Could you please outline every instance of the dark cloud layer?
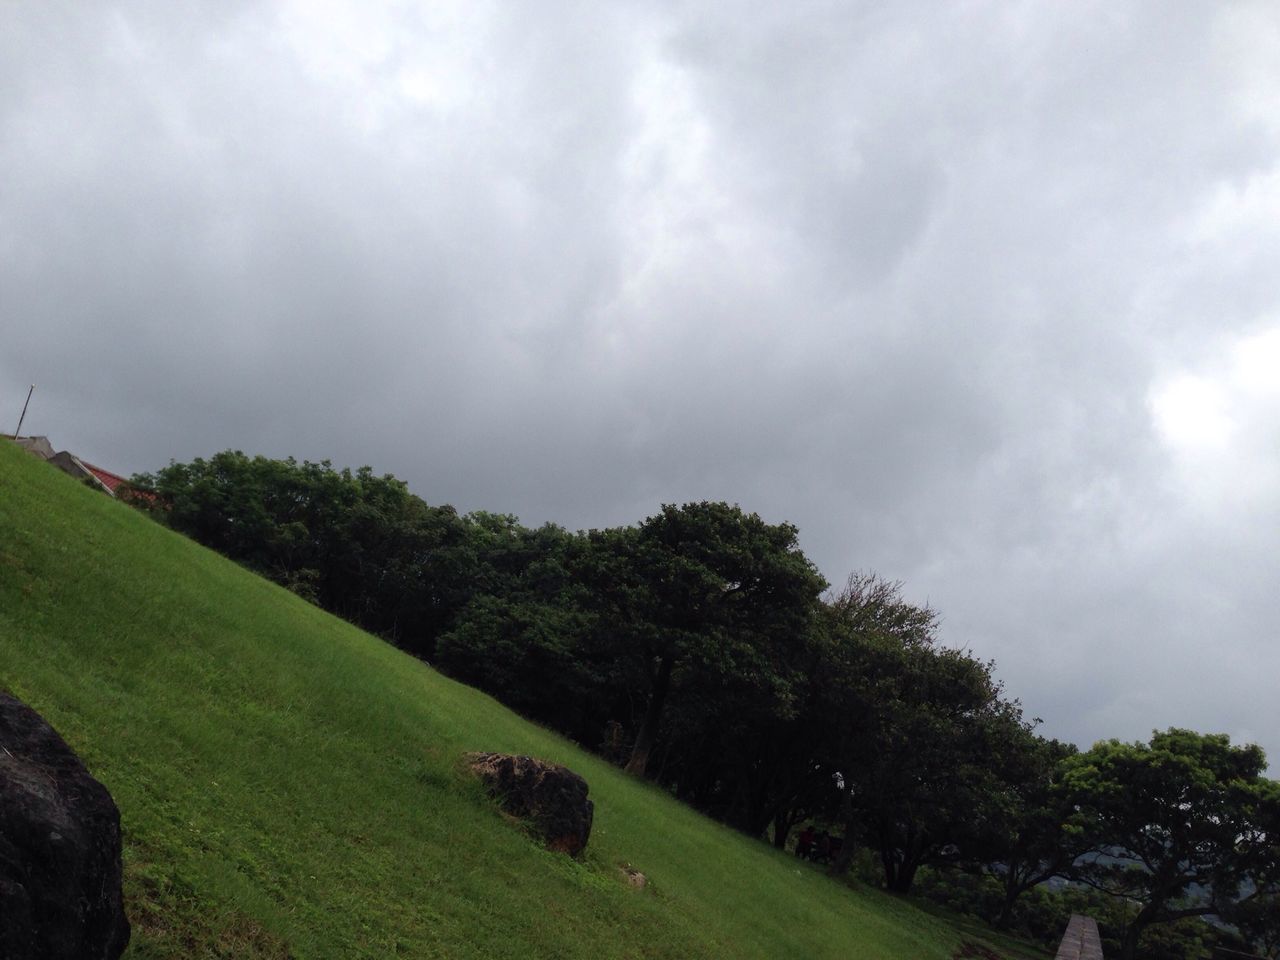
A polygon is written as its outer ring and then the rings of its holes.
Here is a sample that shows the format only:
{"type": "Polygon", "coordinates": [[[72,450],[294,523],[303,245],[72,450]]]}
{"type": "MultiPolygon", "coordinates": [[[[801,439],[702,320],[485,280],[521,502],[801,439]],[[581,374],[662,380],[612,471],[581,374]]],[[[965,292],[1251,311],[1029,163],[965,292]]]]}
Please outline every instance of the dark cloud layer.
{"type": "Polygon", "coordinates": [[[0,43],[0,414],[15,421],[28,382],[39,383],[27,426],[105,465],[131,472],[228,448],[373,466],[402,476],[426,499],[578,527],[635,522],[664,501],[721,498],[799,525],[806,550],[836,584],[855,568],[876,568],[943,612],[945,640],[990,658],[1048,733],[1083,742],[1181,724],[1258,741],[1279,756],[1280,315],[1280,19],[1270,5],[801,4],[766,12],[751,4],[591,5],[203,4],[90,6],[32,2],[9,7],[0,43]]]}

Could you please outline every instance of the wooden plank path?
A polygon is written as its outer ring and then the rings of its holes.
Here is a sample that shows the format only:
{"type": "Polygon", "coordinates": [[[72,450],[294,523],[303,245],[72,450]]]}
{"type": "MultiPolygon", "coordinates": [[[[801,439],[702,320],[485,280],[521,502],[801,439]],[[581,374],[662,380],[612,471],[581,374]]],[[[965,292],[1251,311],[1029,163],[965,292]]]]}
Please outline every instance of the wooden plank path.
{"type": "Polygon", "coordinates": [[[1103,956],[1097,923],[1092,917],[1076,914],[1071,917],[1057,952],[1055,960],[1103,960],[1103,956]]]}

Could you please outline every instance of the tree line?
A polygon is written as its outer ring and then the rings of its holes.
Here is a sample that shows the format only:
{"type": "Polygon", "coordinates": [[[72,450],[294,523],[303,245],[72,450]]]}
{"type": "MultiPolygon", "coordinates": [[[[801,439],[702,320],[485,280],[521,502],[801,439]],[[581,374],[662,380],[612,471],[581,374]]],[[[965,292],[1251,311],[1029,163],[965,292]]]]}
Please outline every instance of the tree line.
{"type": "Polygon", "coordinates": [[[847,839],[828,869],[837,875],[872,862],[887,889],[908,894],[921,876],[984,875],[990,920],[1013,927],[1028,894],[1052,877],[1069,878],[1123,905],[1117,944],[1124,958],[1160,955],[1153,930],[1205,915],[1231,922],[1251,949],[1280,950],[1280,784],[1266,778],[1262,750],[1182,729],[1156,733],[1149,743],[1103,742],[1086,751],[1042,737],[994,676],[994,664],[939,642],[937,613],[904,600],[900,584],[859,572],[834,592],[800,549],[797,529],[717,501],[666,506],[633,526],[575,532],[550,524],[531,529],[509,515],[430,506],[392,476],[227,451],[134,477],[133,503],[174,528],[370,631],[656,783],[711,816],[784,849],[799,824],[818,823],[847,839]]]}

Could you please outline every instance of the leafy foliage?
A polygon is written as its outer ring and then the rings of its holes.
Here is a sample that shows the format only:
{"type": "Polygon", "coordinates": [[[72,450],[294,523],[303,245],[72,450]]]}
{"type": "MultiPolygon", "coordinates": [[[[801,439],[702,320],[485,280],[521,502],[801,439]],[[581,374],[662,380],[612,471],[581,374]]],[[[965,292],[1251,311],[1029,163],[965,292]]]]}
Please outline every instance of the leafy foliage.
{"type": "Polygon", "coordinates": [[[902,601],[898,585],[865,575],[853,578],[830,607],[830,670],[825,687],[828,767],[840,773],[845,787],[841,801],[846,836],[856,836],[879,853],[888,889],[907,893],[921,865],[960,860],[966,847],[975,847],[984,825],[1001,814],[1005,793],[1001,775],[1021,746],[1029,747],[1032,738],[1017,703],[1004,699],[991,664],[934,643],[935,614],[902,601]]]}
{"type": "Polygon", "coordinates": [[[1106,741],[1069,760],[1064,783],[1106,850],[1076,865],[1075,874],[1104,892],[1141,904],[1120,945],[1125,959],[1135,956],[1141,934],[1150,926],[1228,912],[1241,901],[1258,897],[1275,869],[1277,806],[1280,802],[1280,785],[1261,776],[1267,765],[1262,750],[1255,745],[1232,746],[1227,736],[1174,729],[1154,734],[1149,744],[1106,741]]]}
{"type": "Polygon", "coordinates": [[[134,477],[134,486],[152,496],[132,500],[174,528],[337,614],[385,636],[411,652],[430,657],[436,640],[470,598],[477,560],[469,526],[451,507],[431,507],[409,492],[405,484],[391,476],[375,476],[370,468],[336,470],[330,464],[277,460],[230,451],[186,464],[173,463],[158,472],[134,477]]]}

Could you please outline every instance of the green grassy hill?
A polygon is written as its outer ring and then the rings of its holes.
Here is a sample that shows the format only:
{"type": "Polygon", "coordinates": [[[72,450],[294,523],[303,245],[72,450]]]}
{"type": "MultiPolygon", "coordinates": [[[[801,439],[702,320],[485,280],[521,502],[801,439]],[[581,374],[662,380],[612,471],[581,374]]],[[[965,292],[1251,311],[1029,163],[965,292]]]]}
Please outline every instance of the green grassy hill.
{"type": "Polygon", "coordinates": [[[51,721],[111,792],[122,810],[127,907],[135,929],[129,957],[501,957],[948,958],[961,935],[944,921],[873,890],[837,884],[805,865],[730,831],[399,652],[0,441],[0,681],[51,721]],[[587,778],[596,807],[595,828],[583,863],[544,851],[504,818],[459,768],[459,755],[466,750],[520,751],[567,764],[587,778]],[[640,892],[626,885],[617,866],[625,860],[649,876],[651,885],[640,892]]]}

